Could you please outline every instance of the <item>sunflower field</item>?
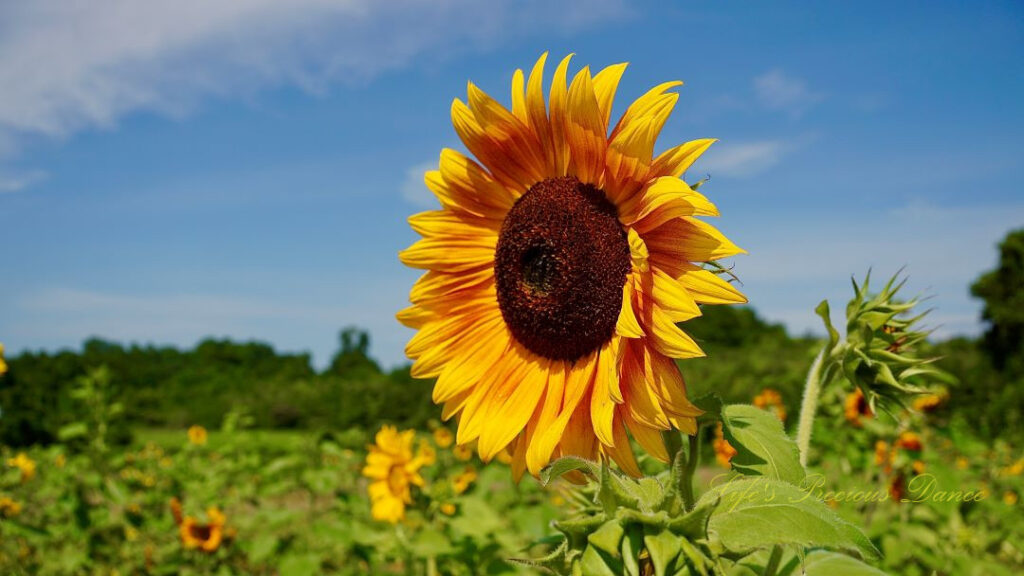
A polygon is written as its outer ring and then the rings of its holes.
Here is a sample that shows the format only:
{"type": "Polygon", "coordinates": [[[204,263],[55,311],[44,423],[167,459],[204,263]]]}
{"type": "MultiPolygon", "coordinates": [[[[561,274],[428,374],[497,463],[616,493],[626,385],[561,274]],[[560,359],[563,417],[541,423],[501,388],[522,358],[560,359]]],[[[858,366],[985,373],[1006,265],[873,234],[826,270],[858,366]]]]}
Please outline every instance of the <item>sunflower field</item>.
{"type": "Polygon", "coordinates": [[[397,319],[415,332],[405,350],[412,364],[385,374],[367,355],[369,336],[353,328],[341,332],[341,351],[321,374],[302,355],[280,356],[266,345],[208,341],[187,352],[89,341],[80,353],[25,353],[0,363],[2,470],[0,477],[0,567],[14,574],[556,574],[568,576],[1019,574],[1024,568],[1024,454],[1021,450],[1024,231],[1011,232],[1002,245],[999,266],[971,287],[984,302],[989,331],[982,340],[933,341],[922,297],[907,294],[905,276],[856,275],[848,302],[809,302],[825,337],[792,337],[753,313],[729,258],[746,253],[707,221],[720,215],[703,182],[683,180],[688,169],[715,140],[692,140],[655,153],[655,142],[678,98],[676,81],[654,86],[612,119],[612,104],[626,65],[569,73],[569,56],[545,79],[546,53],[526,72],[515,70],[509,109],[470,83],[466,101],[454,100],[451,122],[467,153],[445,148],[424,181],[441,207],[408,218],[420,239],[398,255],[404,265],[422,271],[397,319]]]}

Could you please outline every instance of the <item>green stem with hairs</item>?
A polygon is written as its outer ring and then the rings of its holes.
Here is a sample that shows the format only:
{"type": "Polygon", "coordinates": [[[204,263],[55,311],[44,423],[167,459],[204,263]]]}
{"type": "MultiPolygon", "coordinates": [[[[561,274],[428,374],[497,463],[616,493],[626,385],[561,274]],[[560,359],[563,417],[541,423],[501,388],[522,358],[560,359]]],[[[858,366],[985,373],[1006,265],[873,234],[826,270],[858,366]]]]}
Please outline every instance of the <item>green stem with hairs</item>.
{"type": "Polygon", "coordinates": [[[825,364],[825,356],[827,348],[823,348],[816,357],[807,375],[799,418],[796,441],[799,449],[799,456],[801,465],[806,467],[808,459],[809,448],[815,414],[818,406],[819,397],[824,384],[823,379],[823,368],[825,364]]]}
{"type": "Polygon", "coordinates": [[[688,437],[688,441],[687,460],[680,479],[680,493],[685,503],[685,507],[688,512],[696,504],[693,487],[693,479],[697,465],[699,461],[699,445],[700,427],[695,434],[688,437]]]}

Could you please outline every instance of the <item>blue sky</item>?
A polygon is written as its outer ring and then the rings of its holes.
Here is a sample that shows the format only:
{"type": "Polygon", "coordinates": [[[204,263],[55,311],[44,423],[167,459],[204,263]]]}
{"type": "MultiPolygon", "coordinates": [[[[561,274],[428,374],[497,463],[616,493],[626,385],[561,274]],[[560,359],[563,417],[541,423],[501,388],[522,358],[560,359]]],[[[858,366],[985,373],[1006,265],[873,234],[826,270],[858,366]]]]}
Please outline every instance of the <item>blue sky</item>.
{"type": "Polygon", "coordinates": [[[711,174],[705,191],[724,215],[715,224],[751,253],[734,262],[753,306],[799,333],[817,327],[813,306],[827,296],[837,308],[849,295],[849,277],[873,267],[882,276],[906,265],[912,291],[930,292],[939,336],[978,333],[980,305],[967,292],[970,281],[996,262],[995,244],[1011,228],[1024,225],[1024,113],[1024,10],[1018,2],[825,3],[655,2],[519,2],[323,0],[212,2],[190,0],[157,6],[107,1],[0,3],[0,338],[11,351],[75,347],[90,334],[126,341],[189,345],[208,335],[269,341],[283,350],[311,350],[321,366],[336,348],[338,329],[354,323],[372,331],[372,353],[386,365],[398,364],[409,332],[393,320],[418,272],[402,268],[395,254],[416,239],[404,218],[432,205],[420,178],[444,146],[460,147],[448,118],[451,100],[463,96],[469,78],[507,104],[511,74],[548,49],[554,58],[575,51],[574,68],[630,61],[615,109],[668,78],[685,80],[679,103],[660,140],[662,147],[705,136],[721,139],[689,173],[690,180],[711,174]]]}

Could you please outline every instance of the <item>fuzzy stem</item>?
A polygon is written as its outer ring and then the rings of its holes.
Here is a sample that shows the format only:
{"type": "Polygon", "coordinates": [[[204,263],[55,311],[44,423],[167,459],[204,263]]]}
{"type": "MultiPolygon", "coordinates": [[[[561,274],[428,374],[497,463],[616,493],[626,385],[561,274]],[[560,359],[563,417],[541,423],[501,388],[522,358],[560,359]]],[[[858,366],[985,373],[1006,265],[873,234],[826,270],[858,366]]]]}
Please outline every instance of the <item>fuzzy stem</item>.
{"type": "Polygon", "coordinates": [[[819,398],[823,384],[822,379],[822,372],[826,350],[824,347],[816,357],[807,375],[802,403],[800,412],[796,439],[799,450],[800,464],[806,468],[808,458],[808,454],[814,419],[818,404],[819,398]]]}
{"type": "Polygon", "coordinates": [[[688,442],[687,459],[680,480],[680,493],[684,501],[685,505],[687,511],[693,508],[695,501],[693,486],[693,478],[699,459],[699,445],[700,427],[694,435],[688,437],[688,442]]]}

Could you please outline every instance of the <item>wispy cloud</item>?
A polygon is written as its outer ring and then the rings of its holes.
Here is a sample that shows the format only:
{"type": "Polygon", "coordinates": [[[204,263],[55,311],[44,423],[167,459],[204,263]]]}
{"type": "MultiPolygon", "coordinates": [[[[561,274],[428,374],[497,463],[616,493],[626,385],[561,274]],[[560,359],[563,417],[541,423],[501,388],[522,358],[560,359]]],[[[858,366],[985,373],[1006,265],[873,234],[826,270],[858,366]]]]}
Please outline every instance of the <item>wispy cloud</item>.
{"type": "Polygon", "coordinates": [[[795,116],[799,116],[811,106],[818,102],[823,98],[821,94],[811,91],[804,80],[787,75],[782,71],[777,69],[769,71],[754,78],[753,83],[756,97],[761,104],[770,109],[783,111],[795,116]]]}
{"type": "Polygon", "coordinates": [[[326,90],[333,82],[360,82],[383,72],[409,65],[414,59],[442,58],[454,52],[486,49],[517,35],[571,31],[623,15],[622,0],[585,0],[560,10],[557,18],[537,20],[531,16],[550,7],[540,0],[490,2],[407,0],[377,2],[370,0],[242,0],[230,2],[183,0],[167,3],[143,3],[106,0],[84,3],[60,0],[51,2],[9,2],[0,4],[0,140],[7,143],[5,157],[17,153],[17,141],[29,136],[66,137],[84,129],[113,127],[125,114],[146,110],[175,116],[189,112],[206,96],[230,97],[272,86],[295,85],[313,92],[326,90]]]}
{"type": "Polygon", "coordinates": [[[400,191],[404,199],[414,206],[426,208],[437,207],[438,203],[435,197],[426,187],[424,183],[424,173],[428,171],[437,169],[437,161],[428,161],[412,166],[406,170],[405,177],[400,186],[400,191]]]}
{"type": "Polygon", "coordinates": [[[17,192],[27,187],[46,179],[47,175],[44,171],[34,171],[19,173],[11,173],[0,171],[0,194],[5,193],[17,192]]]}
{"type": "Polygon", "coordinates": [[[729,142],[720,142],[711,147],[698,161],[692,171],[694,173],[705,172],[714,177],[720,176],[740,178],[752,177],[765,171],[778,164],[786,153],[792,149],[792,145],[784,141],[778,140],[765,140],[759,141],[733,143],[729,142]]]}

